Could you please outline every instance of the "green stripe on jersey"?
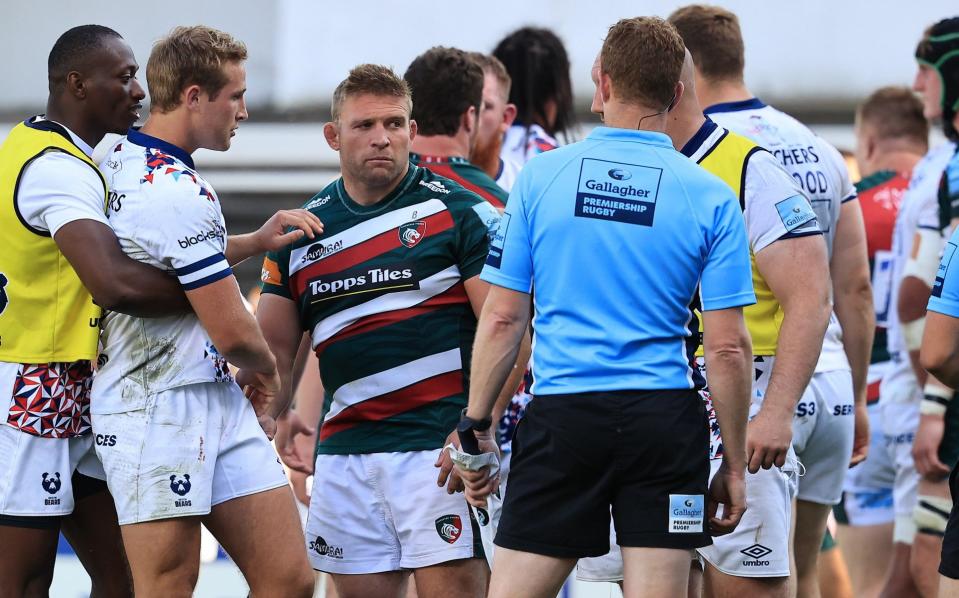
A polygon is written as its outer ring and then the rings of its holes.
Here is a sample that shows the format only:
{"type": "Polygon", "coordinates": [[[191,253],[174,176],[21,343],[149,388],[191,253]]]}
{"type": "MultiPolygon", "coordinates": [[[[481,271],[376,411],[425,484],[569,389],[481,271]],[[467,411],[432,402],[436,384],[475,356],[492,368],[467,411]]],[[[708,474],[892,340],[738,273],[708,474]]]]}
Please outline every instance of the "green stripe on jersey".
{"type": "Polygon", "coordinates": [[[477,323],[462,282],[480,273],[488,250],[488,235],[498,224],[499,213],[488,203],[455,182],[413,165],[394,191],[373,206],[360,206],[349,197],[340,178],[304,205],[324,222],[324,234],[316,240],[301,239],[282,251],[269,253],[265,262],[263,291],[289,298],[296,303],[301,327],[311,332],[326,394],[317,451],[324,454],[343,454],[421,450],[441,447],[466,403],[469,357],[477,323]]]}

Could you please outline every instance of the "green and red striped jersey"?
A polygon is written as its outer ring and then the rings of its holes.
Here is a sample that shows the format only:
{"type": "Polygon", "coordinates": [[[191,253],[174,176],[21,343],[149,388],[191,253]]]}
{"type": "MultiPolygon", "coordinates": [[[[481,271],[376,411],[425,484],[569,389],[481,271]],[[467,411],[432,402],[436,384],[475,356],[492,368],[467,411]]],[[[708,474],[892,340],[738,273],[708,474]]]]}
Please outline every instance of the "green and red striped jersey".
{"type": "Polygon", "coordinates": [[[508,193],[504,190],[484,171],[465,158],[453,156],[447,157],[433,156],[411,153],[410,158],[415,165],[427,168],[436,174],[454,181],[483,198],[501,211],[505,208],[508,197],[508,193]]]}
{"type": "Polygon", "coordinates": [[[324,222],[324,234],[315,240],[303,239],[280,251],[267,254],[262,273],[262,290],[295,301],[301,326],[311,334],[325,391],[322,425],[318,437],[319,454],[347,454],[428,450],[441,447],[466,406],[470,356],[477,321],[462,282],[479,274],[487,257],[489,232],[498,226],[499,212],[490,204],[453,181],[411,164],[408,172],[396,189],[374,206],[360,206],[349,197],[340,178],[304,205],[324,222]]]}

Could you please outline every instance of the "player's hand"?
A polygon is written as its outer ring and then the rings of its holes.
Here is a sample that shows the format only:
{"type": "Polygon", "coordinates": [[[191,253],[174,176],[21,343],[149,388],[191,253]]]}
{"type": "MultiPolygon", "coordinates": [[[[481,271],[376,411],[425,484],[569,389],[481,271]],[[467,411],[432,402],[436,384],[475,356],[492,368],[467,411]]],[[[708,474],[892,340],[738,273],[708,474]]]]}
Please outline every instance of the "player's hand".
{"type": "Polygon", "coordinates": [[[251,403],[263,430],[272,441],[275,431],[275,423],[272,413],[268,409],[280,391],[281,385],[279,376],[275,368],[270,373],[256,372],[249,370],[239,370],[235,378],[236,382],[243,390],[244,394],[251,403]]]}
{"type": "Polygon", "coordinates": [[[746,504],[744,471],[732,471],[724,460],[719,469],[713,478],[708,491],[707,509],[709,532],[712,536],[718,536],[730,533],[736,528],[747,508],[746,504]],[[723,504],[723,513],[721,518],[717,516],[719,504],[723,504]]]}
{"type": "Polygon", "coordinates": [[[304,505],[309,506],[310,500],[309,488],[308,483],[309,475],[303,472],[287,469],[287,475],[294,495],[298,501],[304,505]]]}
{"type": "Polygon", "coordinates": [[[780,467],[784,465],[791,444],[792,434],[792,413],[780,414],[761,409],[754,419],[747,424],[746,445],[747,470],[751,473],[755,473],[761,469],[769,469],[774,466],[780,467]]]}
{"type": "Polygon", "coordinates": [[[309,211],[304,209],[295,209],[291,210],[281,210],[276,213],[259,229],[254,234],[258,245],[262,251],[273,251],[281,249],[291,243],[301,239],[305,236],[311,239],[323,232],[324,226],[320,219],[309,211]],[[290,227],[294,229],[287,232],[290,227]]]}
{"type": "Polygon", "coordinates": [[[276,434],[274,438],[274,446],[283,463],[291,470],[307,474],[312,474],[314,469],[312,457],[315,440],[316,430],[305,423],[295,410],[288,410],[285,414],[279,417],[276,422],[276,434]],[[300,437],[306,437],[309,442],[300,442],[300,437]]]}
{"type": "Polygon", "coordinates": [[[866,459],[868,455],[870,440],[870,426],[867,408],[865,402],[860,402],[855,405],[854,418],[855,418],[854,429],[854,442],[849,467],[854,467],[866,459]]]}
{"type": "MultiPolygon", "coordinates": [[[[453,463],[448,451],[445,448],[440,450],[440,454],[433,466],[439,468],[439,473],[436,484],[440,487],[446,486],[448,494],[452,494],[455,492],[462,492],[465,488],[463,481],[453,463]]],[[[459,447],[458,437],[455,429],[447,438],[443,445],[444,447],[450,444],[459,447]]]]}
{"type": "Polygon", "coordinates": [[[949,474],[949,468],[939,460],[938,452],[944,433],[944,415],[921,414],[918,428],[913,442],[912,454],[918,473],[927,478],[934,480],[942,479],[949,474]]]}
{"type": "MultiPolygon", "coordinates": [[[[462,479],[465,486],[466,500],[475,507],[487,508],[487,497],[499,488],[499,474],[491,477],[489,473],[489,467],[485,466],[477,471],[469,471],[456,465],[456,470],[462,479]]],[[[499,460],[500,454],[499,447],[492,427],[484,431],[475,431],[480,454],[487,453],[494,453],[499,460]]],[[[458,437],[453,444],[459,446],[458,437]]]]}

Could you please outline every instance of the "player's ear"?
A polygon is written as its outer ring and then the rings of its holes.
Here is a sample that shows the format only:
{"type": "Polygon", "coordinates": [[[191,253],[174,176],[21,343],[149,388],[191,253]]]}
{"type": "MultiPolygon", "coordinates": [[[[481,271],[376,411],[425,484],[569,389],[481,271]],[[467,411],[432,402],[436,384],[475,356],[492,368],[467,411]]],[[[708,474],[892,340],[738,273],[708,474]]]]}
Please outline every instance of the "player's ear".
{"type": "Polygon", "coordinates": [[[418,130],[418,127],[416,121],[411,119],[410,122],[410,141],[412,142],[416,135],[418,130]]]}
{"type": "Polygon", "coordinates": [[[337,122],[326,122],[323,128],[323,133],[326,140],[331,149],[335,151],[339,151],[340,147],[337,122]]]}
{"type": "Polygon", "coordinates": [[[461,119],[461,125],[470,136],[478,125],[478,112],[475,106],[469,106],[462,116],[461,119]]]}
{"type": "Polygon", "coordinates": [[[184,89],[181,95],[181,103],[189,108],[196,108],[199,104],[201,89],[199,85],[191,85],[184,89]]]}
{"type": "Polygon", "coordinates": [[[507,103],[504,109],[503,122],[506,130],[512,125],[516,118],[518,111],[516,105],[511,103],[507,103]]]}

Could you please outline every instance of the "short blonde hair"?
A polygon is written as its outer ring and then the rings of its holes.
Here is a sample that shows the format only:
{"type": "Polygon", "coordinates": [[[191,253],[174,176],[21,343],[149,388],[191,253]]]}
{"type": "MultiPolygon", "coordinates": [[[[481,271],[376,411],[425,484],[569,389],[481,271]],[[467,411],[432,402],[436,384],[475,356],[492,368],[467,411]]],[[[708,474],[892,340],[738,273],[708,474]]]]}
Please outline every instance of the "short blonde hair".
{"type": "Polygon", "coordinates": [[[181,91],[192,85],[198,85],[214,99],[227,82],[227,76],[223,68],[225,64],[241,62],[247,59],[247,47],[229,34],[207,26],[177,26],[166,36],[157,41],[154,45],[147,64],[146,73],[152,108],[166,113],[179,107],[181,91]]]}
{"type": "Polygon", "coordinates": [[[373,64],[360,64],[352,69],[346,78],[334,89],[331,107],[332,121],[338,121],[343,102],[349,97],[367,94],[378,96],[390,96],[404,99],[411,113],[412,107],[411,90],[406,81],[394,73],[389,67],[373,64]]]}

